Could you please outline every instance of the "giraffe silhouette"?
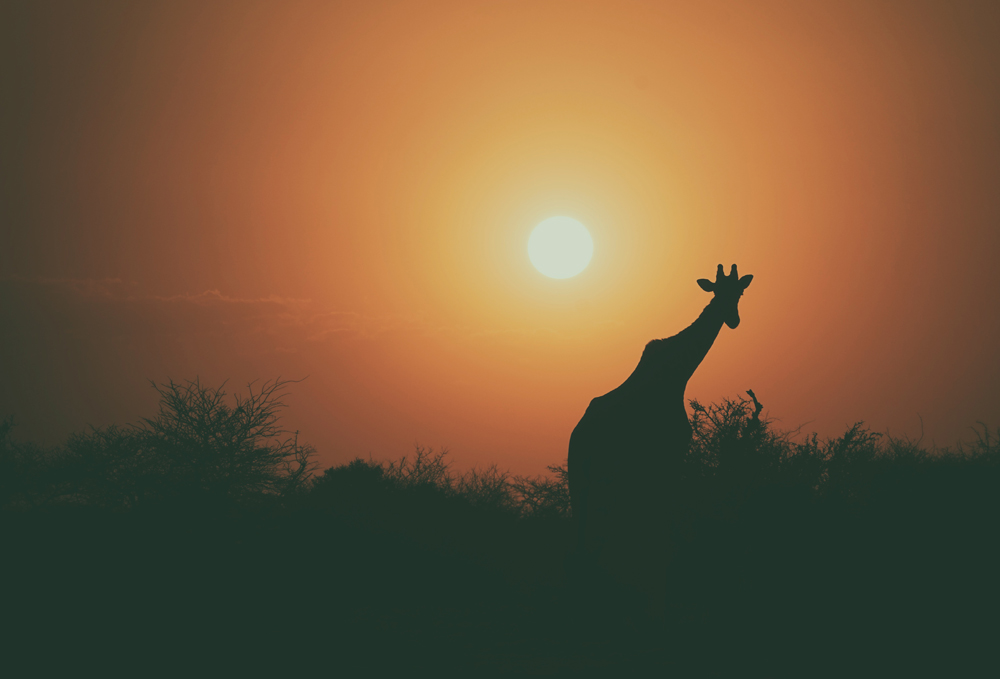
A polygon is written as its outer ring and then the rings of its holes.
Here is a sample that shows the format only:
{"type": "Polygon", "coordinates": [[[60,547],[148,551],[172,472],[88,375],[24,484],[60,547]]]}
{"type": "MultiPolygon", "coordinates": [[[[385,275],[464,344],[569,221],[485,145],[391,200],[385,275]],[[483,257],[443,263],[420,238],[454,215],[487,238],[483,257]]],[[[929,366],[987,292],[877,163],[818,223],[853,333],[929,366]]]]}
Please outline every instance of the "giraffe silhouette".
{"type": "Polygon", "coordinates": [[[664,596],[669,552],[668,522],[672,504],[682,489],[677,486],[681,464],[691,442],[692,432],[683,401],[686,385],[716,339],[724,323],[734,330],[739,324],[738,301],[753,278],[750,274],[740,279],[735,263],[727,277],[720,263],[715,282],[699,278],[698,285],[715,296],[688,328],[671,337],[648,342],[633,373],[615,390],[593,399],[570,437],[568,462],[571,502],[578,533],[579,546],[585,559],[625,586],[658,597],[664,596]]]}

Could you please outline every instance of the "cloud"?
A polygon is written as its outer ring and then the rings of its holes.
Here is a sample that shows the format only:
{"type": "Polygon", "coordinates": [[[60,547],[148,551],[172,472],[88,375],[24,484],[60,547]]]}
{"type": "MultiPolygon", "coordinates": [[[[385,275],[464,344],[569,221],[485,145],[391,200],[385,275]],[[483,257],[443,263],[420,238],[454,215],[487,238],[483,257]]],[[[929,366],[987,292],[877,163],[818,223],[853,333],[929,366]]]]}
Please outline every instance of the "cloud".
{"type": "MultiPolygon", "coordinates": [[[[251,298],[230,296],[217,289],[185,294],[155,295],[143,292],[137,283],[117,279],[28,278],[10,276],[0,278],[0,302],[5,308],[22,310],[22,315],[49,319],[43,325],[55,332],[85,326],[100,326],[102,332],[180,338],[229,337],[233,350],[243,353],[296,352],[307,345],[352,340],[373,341],[392,336],[451,337],[466,341],[518,344],[544,337],[557,338],[562,334],[556,329],[540,327],[479,327],[433,323],[420,314],[374,314],[324,308],[310,299],[272,295],[251,298]]],[[[618,321],[605,321],[601,325],[618,325],[618,321]]]]}
{"type": "Polygon", "coordinates": [[[21,334],[34,334],[30,326],[38,324],[37,332],[84,331],[89,327],[99,334],[132,334],[140,336],[155,334],[161,338],[196,338],[227,336],[233,343],[234,350],[246,353],[297,351],[304,343],[326,342],[345,337],[372,339],[397,331],[424,332],[428,328],[417,316],[367,315],[355,312],[324,309],[311,300],[273,295],[254,298],[232,297],[215,288],[191,294],[155,295],[143,293],[137,284],[113,278],[100,279],[36,278],[7,277],[0,280],[0,302],[17,316],[21,334]]]}

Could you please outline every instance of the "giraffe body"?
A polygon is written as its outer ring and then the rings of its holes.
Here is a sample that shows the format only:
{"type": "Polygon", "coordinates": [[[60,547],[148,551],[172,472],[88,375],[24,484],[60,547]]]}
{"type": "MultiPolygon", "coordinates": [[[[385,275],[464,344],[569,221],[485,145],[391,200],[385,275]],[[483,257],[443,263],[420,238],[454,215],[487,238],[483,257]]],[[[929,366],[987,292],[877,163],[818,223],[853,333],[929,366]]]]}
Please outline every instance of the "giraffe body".
{"type": "Polygon", "coordinates": [[[686,384],[707,353],[725,323],[734,328],[739,322],[737,302],[752,276],[739,280],[734,265],[731,277],[723,276],[720,265],[716,283],[700,280],[703,289],[716,291],[716,295],[695,322],[677,335],[648,343],[635,370],[617,389],[593,399],[570,437],[569,454],[570,492],[581,552],[609,575],[629,587],[660,596],[665,586],[665,569],[669,559],[669,524],[671,500],[675,497],[681,464],[688,450],[692,434],[684,404],[686,384]]]}

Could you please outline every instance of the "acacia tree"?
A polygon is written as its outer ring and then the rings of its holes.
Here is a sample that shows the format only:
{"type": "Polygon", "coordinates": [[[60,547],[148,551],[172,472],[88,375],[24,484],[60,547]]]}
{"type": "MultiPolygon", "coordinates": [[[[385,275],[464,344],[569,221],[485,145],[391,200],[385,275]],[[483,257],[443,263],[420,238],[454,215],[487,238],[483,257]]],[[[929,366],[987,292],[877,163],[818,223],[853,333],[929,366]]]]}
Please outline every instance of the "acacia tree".
{"type": "Polygon", "coordinates": [[[290,381],[273,380],[260,384],[250,383],[246,395],[235,394],[230,406],[224,386],[208,387],[196,379],[178,383],[152,384],[160,396],[159,411],[155,417],[143,419],[138,428],[142,449],[159,461],[167,482],[175,492],[218,499],[239,501],[262,496],[287,496],[303,488],[315,469],[313,447],[299,443],[297,432],[289,432],[280,425],[280,411],[287,406],[283,400],[290,381]]]}

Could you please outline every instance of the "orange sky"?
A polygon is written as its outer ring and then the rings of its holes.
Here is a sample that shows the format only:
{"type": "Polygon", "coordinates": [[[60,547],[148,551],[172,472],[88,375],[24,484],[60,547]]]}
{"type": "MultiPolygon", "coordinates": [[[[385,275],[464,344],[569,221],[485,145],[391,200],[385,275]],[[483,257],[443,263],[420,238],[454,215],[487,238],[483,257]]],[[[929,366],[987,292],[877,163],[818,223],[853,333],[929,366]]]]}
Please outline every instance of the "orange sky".
{"type": "Polygon", "coordinates": [[[493,462],[529,474],[564,460],[569,434],[590,400],[627,378],[648,339],[673,335],[692,321],[710,298],[694,284],[721,262],[756,276],[741,305],[742,326],[723,332],[687,389],[688,397],[710,402],[752,388],[780,424],[833,436],[858,419],[895,434],[925,435],[942,445],[967,437],[976,420],[1000,423],[1000,283],[1000,5],[993,3],[856,2],[820,3],[514,2],[241,2],[9,3],[4,6],[0,242],[0,414],[15,414],[21,436],[55,443],[69,431],[151,415],[156,397],[146,381],[199,376],[207,382],[310,376],[291,393],[288,420],[330,465],[360,454],[395,458],[418,444],[450,447],[459,466],[493,462]],[[596,251],[587,271],[561,282],[538,274],[527,259],[526,238],[536,223],[555,214],[574,217],[590,228],[596,251]]]}

